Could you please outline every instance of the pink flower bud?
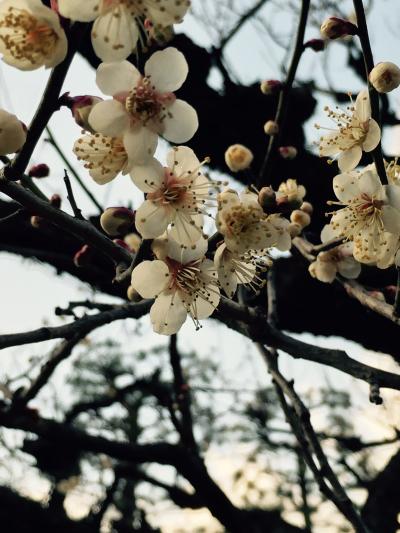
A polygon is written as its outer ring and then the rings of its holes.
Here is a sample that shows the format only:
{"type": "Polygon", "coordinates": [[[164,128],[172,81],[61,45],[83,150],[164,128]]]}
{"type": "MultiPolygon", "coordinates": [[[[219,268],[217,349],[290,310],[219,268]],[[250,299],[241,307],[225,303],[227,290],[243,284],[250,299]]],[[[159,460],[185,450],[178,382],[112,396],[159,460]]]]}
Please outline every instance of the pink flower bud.
{"type": "Polygon", "coordinates": [[[95,96],[87,95],[71,97],[67,93],[61,97],[61,103],[66,106],[70,109],[74,119],[77,124],[83,129],[92,133],[95,133],[88,122],[88,118],[90,113],[95,105],[103,100],[102,98],[95,96]]]}
{"type": "Polygon", "coordinates": [[[277,80],[263,80],[260,85],[260,89],[262,93],[268,95],[272,95],[277,93],[282,89],[283,85],[281,81],[277,80]]]}
{"type": "Polygon", "coordinates": [[[125,234],[134,228],[135,216],[135,212],[127,208],[123,207],[111,207],[106,209],[100,218],[100,222],[101,226],[106,233],[111,236],[116,236],[120,235],[125,234]]]}
{"type": "Polygon", "coordinates": [[[41,217],[37,215],[33,215],[30,219],[30,224],[36,229],[44,229],[47,225],[46,220],[41,217]]]}
{"type": "Polygon", "coordinates": [[[284,159],[290,159],[288,160],[294,159],[297,155],[297,150],[295,147],[291,146],[282,146],[284,147],[279,147],[279,152],[280,156],[284,159]]]}
{"type": "Polygon", "coordinates": [[[311,39],[304,44],[304,48],[309,48],[315,51],[316,52],[323,51],[325,47],[325,41],[322,39],[311,39]]]}
{"type": "Polygon", "coordinates": [[[43,178],[49,176],[50,170],[47,164],[42,163],[32,166],[27,174],[31,177],[38,178],[43,178]]]}
{"type": "Polygon", "coordinates": [[[73,258],[73,261],[76,267],[84,267],[90,265],[92,259],[93,253],[92,249],[87,245],[83,245],[78,252],[76,252],[73,258]]]}
{"type": "Polygon", "coordinates": [[[120,239],[113,239],[113,242],[118,245],[129,251],[131,250],[124,240],[120,239]]]}
{"type": "Polygon", "coordinates": [[[322,23],[320,30],[322,38],[332,40],[336,39],[350,35],[357,35],[358,29],[356,25],[347,20],[336,17],[330,17],[322,23]]]}
{"type": "Polygon", "coordinates": [[[60,195],[58,194],[53,194],[50,199],[50,203],[52,206],[56,208],[60,208],[61,206],[62,199],[60,195]]]}

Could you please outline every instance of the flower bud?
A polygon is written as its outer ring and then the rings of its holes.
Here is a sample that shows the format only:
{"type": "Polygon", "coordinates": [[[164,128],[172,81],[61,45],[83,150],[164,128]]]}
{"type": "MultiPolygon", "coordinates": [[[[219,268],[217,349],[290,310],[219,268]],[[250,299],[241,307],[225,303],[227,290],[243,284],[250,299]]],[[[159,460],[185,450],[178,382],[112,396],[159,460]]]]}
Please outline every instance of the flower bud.
{"type": "Polygon", "coordinates": [[[400,85],[400,70],[398,66],[391,62],[381,62],[376,65],[372,70],[369,75],[369,80],[377,92],[382,93],[386,93],[390,92],[395,89],[400,85]]]}
{"type": "Polygon", "coordinates": [[[95,105],[103,100],[102,98],[95,96],[88,95],[72,97],[69,97],[68,93],[61,98],[63,104],[67,106],[71,111],[73,117],[75,121],[80,127],[89,132],[95,133],[91,127],[88,120],[90,113],[95,105]]]}
{"type": "Polygon", "coordinates": [[[0,108],[0,155],[5,155],[14,153],[20,150],[24,144],[26,139],[26,128],[22,122],[14,115],[0,108]]]}
{"type": "Polygon", "coordinates": [[[131,252],[137,253],[142,241],[141,237],[138,234],[134,233],[130,233],[126,235],[125,236],[123,240],[128,247],[131,252]]]}
{"type": "Polygon", "coordinates": [[[350,35],[355,35],[358,33],[358,29],[356,25],[347,20],[341,19],[337,17],[329,17],[323,22],[321,26],[320,31],[322,38],[332,40],[336,39],[350,35]]]}
{"type": "Polygon", "coordinates": [[[292,160],[293,159],[297,156],[297,149],[293,146],[282,146],[284,147],[279,147],[279,152],[280,156],[284,159],[292,160]]]}
{"type": "Polygon", "coordinates": [[[40,216],[36,215],[32,215],[34,216],[31,216],[30,221],[31,226],[35,228],[36,229],[42,229],[46,228],[47,224],[45,219],[40,216]]]}
{"type": "Polygon", "coordinates": [[[279,126],[278,125],[275,121],[271,120],[268,120],[264,125],[264,132],[268,135],[275,135],[277,134],[279,130],[279,126]]]}
{"type": "Polygon", "coordinates": [[[311,221],[311,217],[305,212],[298,209],[296,209],[291,213],[290,218],[291,222],[298,224],[303,228],[304,228],[309,225],[311,221]]]}
{"type": "Polygon", "coordinates": [[[298,224],[293,222],[289,224],[288,228],[291,238],[294,238],[300,235],[302,231],[303,228],[298,224]]]}
{"type": "Polygon", "coordinates": [[[142,299],[138,292],[136,291],[132,285],[130,285],[127,290],[127,297],[129,301],[131,301],[136,302],[141,300],[142,299]]]}
{"type": "Polygon", "coordinates": [[[306,190],[303,185],[299,185],[295,179],[288,179],[280,184],[276,193],[277,203],[280,207],[287,203],[286,207],[293,209],[299,209],[302,203],[303,203],[303,199],[306,194],[306,190]]]}
{"type": "Polygon", "coordinates": [[[323,51],[325,47],[325,41],[322,39],[311,39],[304,44],[304,48],[309,48],[315,51],[316,52],[323,51]]]}
{"type": "Polygon", "coordinates": [[[311,263],[308,268],[309,272],[312,277],[317,279],[322,282],[327,283],[332,283],[335,279],[337,272],[337,268],[335,263],[327,261],[325,262],[321,261],[317,260],[311,263]]]}
{"type": "Polygon", "coordinates": [[[263,209],[263,210],[268,211],[272,208],[276,207],[276,194],[272,187],[268,186],[269,187],[262,187],[262,188],[259,193],[258,198],[258,202],[263,209]]]}
{"type": "Polygon", "coordinates": [[[28,173],[29,176],[35,178],[41,178],[48,177],[50,172],[50,170],[47,164],[41,163],[42,164],[38,164],[31,167],[28,173]]]}
{"type": "Polygon", "coordinates": [[[225,153],[225,161],[229,169],[233,172],[237,172],[241,170],[247,169],[251,164],[253,160],[253,153],[246,147],[240,144],[236,144],[230,146],[225,153]]]}
{"type": "Polygon", "coordinates": [[[282,82],[278,80],[265,80],[261,82],[260,87],[261,92],[266,95],[271,95],[275,94],[281,90],[283,86],[282,82]]]}
{"type": "Polygon", "coordinates": [[[93,252],[91,248],[87,245],[83,245],[81,249],[76,252],[73,258],[73,261],[76,267],[84,267],[90,265],[93,256],[93,252]]]}
{"type": "Polygon", "coordinates": [[[312,204],[309,202],[303,202],[300,207],[300,211],[301,210],[305,212],[311,216],[313,212],[314,209],[312,204]]]}
{"type": "Polygon", "coordinates": [[[133,229],[135,220],[135,212],[127,208],[121,207],[111,207],[106,209],[100,218],[100,223],[102,228],[107,234],[111,236],[115,236],[127,233],[129,230],[133,229]]]}
{"type": "Polygon", "coordinates": [[[113,242],[118,245],[127,250],[130,251],[129,246],[123,241],[125,240],[119,239],[113,239],[113,242]]]}
{"type": "Polygon", "coordinates": [[[50,203],[52,206],[56,208],[60,208],[61,206],[62,199],[60,195],[58,194],[53,194],[50,199],[50,203]]]}

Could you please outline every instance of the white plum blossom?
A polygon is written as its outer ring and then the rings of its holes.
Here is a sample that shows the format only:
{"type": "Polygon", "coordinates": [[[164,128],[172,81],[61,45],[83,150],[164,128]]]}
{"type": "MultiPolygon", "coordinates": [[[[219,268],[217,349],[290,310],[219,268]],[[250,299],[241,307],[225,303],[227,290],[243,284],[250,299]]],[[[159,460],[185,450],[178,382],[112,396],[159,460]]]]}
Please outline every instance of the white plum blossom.
{"type": "Polygon", "coordinates": [[[5,155],[14,153],[21,149],[25,142],[26,138],[26,132],[22,124],[15,115],[11,114],[0,108],[0,155],[5,155]]]}
{"type": "Polygon", "coordinates": [[[0,52],[3,56],[3,60],[10,65],[22,70],[33,70],[41,67],[52,68],[63,61],[67,53],[68,43],[65,33],[60,24],[58,15],[39,0],[5,0],[0,3],[0,52]]]}
{"type": "Polygon", "coordinates": [[[147,166],[133,166],[131,173],[132,180],[138,188],[146,194],[146,200],[136,211],[136,228],[143,238],[148,239],[158,237],[165,232],[170,225],[169,235],[179,243],[188,246],[198,241],[203,235],[203,215],[210,199],[210,188],[212,184],[201,172],[201,167],[208,159],[200,163],[192,150],[184,145],[173,149],[167,154],[167,166],[163,167],[156,159],[152,159],[147,166]]]}
{"type": "Polygon", "coordinates": [[[78,139],[74,144],[73,151],[78,159],[85,162],[84,166],[88,170],[90,175],[96,183],[102,185],[108,183],[112,180],[120,173],[127,174],[131,167],[122,139],[118,138],[105,136],[98,133],[94,134],[88,133],[78,139]]]}
{"type": "Polygon", "coordinates": [[[301,204],[306,194],[306,190],[303,185],[299,185],[295,179],[288,179],[280,184],[276,193],[276,198],[277,204],[290,203],[296,203],[301,204]]]}
{"type": "MultiPolygon", "coordinates": [[[[349,171],[353,169],[357,166],[361,159],[363,151],[368,152],[374,150],[380,141],[381,135],[380,128],[377,122],[371,118],[371,109],[369,97],[367,90],[362,90],[357,97],[354,106],[348,107],[346,111],[338,110],[332,110],[327,107],[325,109],[329,118],[336,122],[338,129],[334,129],[328,134],[320,138],[319,151],[320,156],[338,156],[338,163],[339,169],[343,172],[349,171]]],[[[317,124],[316,128],[321,128],[317,124]]]]}
{"type": "Polygon", "coordinates": [[[228,249],[232,252],[240,254],[253,250],[259,250],[272,247],[278,242],[278,232],[268,215],[266,215],[258,202],[256,194],[247,191],[239,196],[236,191],[228,189],[218,195],[218,211],[216,220],[217,229],[223,236],[228,249]]]}
{"type": "MultiPolygon", "coordinates": [[[[328,250],[322,251],[319,253],[315,261],[310,264],[309,271],[312,276],[322,282],[327,283],[331,283],[335,280],[337,273],[348,279],[356,279],[359,275],[361,271],[361,264],[353,258],[353,242],[345,242],[328,250]]],[[[321,233],[321,239],[323,243],[329,243],[331,240],[334,244],[335,237],[330,226],[326,224],[321,233]]]]}
{"type": "Polygon", "coordinates": [[[229,298],[233,298],[239,284],[243,284],[248,286],[256,292],[262,288],[266,281],[259,276],[259,272],[264,272],[273,262],[265,256],[256,257],[250,254],[245,254],[239,255],[232,252],[227,248],[226,243],[222,243],[217,249],[214,255],[214,262],[218,275],[218,279],[221,287],[229,298]]]}
{"type": "Polygon", "coordinates": [[[337,175],[333,181],[334,190],[339,202],[329,202],[345,206],[333,213],[330,223],[332,230],[332,236],[343,238],[354,242],[354,258],[361,263],[374,264],[381,268],[385,268],[392,263],[398,244],[400,233],[400,188],[395,185],[389,185],[383,186],[375,169],[374,165],[370,165],[361,172],[353,171],[337,175]]]}
{"type": "Polygon", "coordinates": [[[186,248],[169,238],[153,241],[153,249],[158,259],[151,261],[143,261],[133,270],[131,285],[143,298],[156,298],[150,310],[150,318],[155,332],[166,335],[170,335],[176,333],[186,320],[188,313],[198,329],[200,327],[199,320],[209,317],[219,304],[220,294],[215,267],[213,262],[205,257],[207,246],[207,240],[201,239],[194,246],[186,248]]]}
{"type": "Polygon", "coordinates": [[[194,134],[198,127],[197,113],[188,103],[175,97],[174,92],[181,87],[187,76],[188,66],[183,54],[175,48],[170,47],[153,54],[145,64],[145,77],[129,61],[103,63],[98,67],[96,80],[99,87],[104,93],[113,97],[113,99],[103,101],[94,106],[89,116],[89,123],[96,132],[113,137],[122,137],[128,156],[138,165],[145,165],[152,157],[156,149],[159,134],[172,143],[180,144],[188,141],[194,134]]]}
{"type": "Polygon", "coordinates": [[[59,10],[62,15],[72,20],[86,22],[95,21],[92,30],[92,43],[96,55],[106,62],[111,62],[125,59],[135,50],[141,31],[145,32],[146,28],[144,20],[148,20],[154,28],[165,28],[177,23],[181,22],[190,5],[189,0],[71,0],[58,0],[59,10]]]}

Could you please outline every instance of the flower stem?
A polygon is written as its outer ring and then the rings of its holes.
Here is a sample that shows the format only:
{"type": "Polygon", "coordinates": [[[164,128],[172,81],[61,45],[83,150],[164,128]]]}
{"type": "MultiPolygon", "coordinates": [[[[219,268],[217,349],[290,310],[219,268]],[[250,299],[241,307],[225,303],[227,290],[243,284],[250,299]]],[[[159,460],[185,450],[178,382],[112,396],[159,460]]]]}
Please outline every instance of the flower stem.
{"type": "MultiPolygon", "coordinates": [[[[362,50],[364,61],[371,105],[372,117],[380,126],[380,115],[379,96],[369,81],[369,74],[374,67],[374,62],[369,37],[364,8],[362,0],[353,0],[353,3],[357,19],[358,33],[362,50]]],[[[378,174],[383,184],[388,182],[382,153],[381,143],[379,143],[377,147],[372,151],[372,155],[378,174]]]]}
{"type": "Polygon", "coordinates": [[[271,136],[265,158],[261,167],[257,184],[258,188],[268,183],[272,170],[272,163],[276,155],[284,125],[290,94],[297,70],[304,48],[304,37],[310,4],[310,0],[302,0],[302,5],[297,33],[295,47],[285,83],[280,93],[278,104],[274,120],[279,126],[279,133],[271,136]]]}

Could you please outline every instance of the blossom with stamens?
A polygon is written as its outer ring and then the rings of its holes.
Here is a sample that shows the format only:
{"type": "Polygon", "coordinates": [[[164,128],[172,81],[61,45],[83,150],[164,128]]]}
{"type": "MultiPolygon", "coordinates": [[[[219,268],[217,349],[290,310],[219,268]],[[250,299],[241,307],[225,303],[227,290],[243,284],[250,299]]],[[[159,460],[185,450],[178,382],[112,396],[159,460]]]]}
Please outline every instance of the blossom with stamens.
{"type": "Polygon", "coordinates": [[[278,205],[286,204],[286,203],[298,205],[300,206],[306,194],[306,190],[303,185],[299,185],[295,179],[288,179],[280,184],[276,193],[276,200],[278,205]]]}
{"type": "Polygon", "coordinates": [[[376,264],[381,268],[386,268],[392,262],[400,234],[400,188],[395,185],[382,185],[373,165],[369,165],[361,172],[354,171],[337,175],[333,181],[334,190],[339,202],[329,202],[333,204],[343,205],[344,207],[333,213],[330,223],[332,235],[354,241],[354,258],[361,263],[376,264]]]}
{"type": "Polygon", "coordinates": [[[218,275],[218,279],[221,286],[224,291],[229,298],[233,297],[239,284],[243,284],[248,286],[256,292],[262,288],[266,281],[259,276],[260,272],[264,272],[272,262],[267,256],[258,256],[247,253],[240,255],[233,253],[227,248],[226,243],[222,243],[217,249],[214,256],[214,262],[218,275]]]}
{"type": "Polygon", "coordinates": [[[198,127],[197,113],[188,103],[175,97],[173,91],[179,89],[187,77],[188,66],[183,54],[175,48],[170,47],[153,54],[145,64],[145,77],[128,61],[109,63],[102,63],[97,70],[97,84],[105,94],[113,96],[112,100],[103,101],[94,106],[89,116],[89,123],[94,130],[104,135],[123,138],[125,148],[132,160],[139,165],[145,165],[152,157],[158,144],[158,135],[162,135],[166,140],[177,144],[186,142],[193,136],[198,127]]]}
{"type": "Polygon", "coordinates": [[[62,62],[66,56],[68,45],[66,35],[60,24],[58,15],[39,0],[6,0],[0,3],[0,52],[3,56],[3,60],[10,65],[22,70],[32,70],[42,67],[51,68],[62,62]]]}
{"type": "MultiPolygon", "coordinates": [[[[369,152],[375,149],[380,142],[381,134],[380,128],[376,121],[371,118],[371,108],[367,90],[363,90],[358,94],[354,106],[348,107],[346,111],[338,110],[332,110],[327,107],[325,109],[329,118],[337,123],[338,129],[320,138],[319,151],[320,156],[334,156],[338,155],[338,161],[339,169],[343,172],[349,171],[355,168],[361,160],[362,155],[362,151],[369,152]]],[[[321,127],[316,125],[318,129],[321,127]]]]}
{"type": "MultiPolygon", "coordinates": [[[[319,253],[315,261],[310,264],[309,269],[311,276],[325,283],[332,283],[338,274],[348,279],[356,279],[359,275],[361,271],[361,264],[353,258],[353,242],[347,242],[319,253]]],[[[321,240],[323,243],[334,242],[335,238],[332,234],[332,230],[330,226],[326,224],[321,233],[321,240]]]]}
{"type": "Polygon", "coordinates": [[[174,24],[181,22],[190,5],[190,0],[64,0],[58,0],[59,11],[63,16],[72,20],[86,22],[95,21],[92,30],[92,43],[96,55],[106,62],[118,61],[125,59],[135,50],[137,43],[141,38],[141,32],[146,33],[147,27],[146,20],[151,23],[152,33],[155,33],[155,28],[160,28],[160,31],[174,24]]]}
{"type": "Polygon", "coordinates": [[[131,285],[143,298],[156,298],[150,310],[150,317],[154,331],[161,334],[168,335],[176,333],[184,323],[189,313],[197,328],[200,327],[199,320],[209,317],[219,304],[220,296],[216,271],[213,262],[205,257],[208,242],[202,238],[196,245],[186,248],[169,238],[155,241],[153,246],[157,259],[153,261],[143,261],[133,270],[131,285]]]}
{"type": "Polygon", "coordinates": [[[192,245],[203,236],[203,214],[207,214],[205,210],[210,200],[212,183],[201,172],[201,166],[209,160],[207,159],[200,163],[192,150],[184,145],[173,149],[167,154],[167,166],[163,167],[156,159],[151,160],[150,164],[145,166],[133,166],[131,173],[132,180],[142,192],[146,192],[146,199],[136,212],[136,227],[143,238],[148,239],[159,237],[171,225],[169,233],[173,239],[184,245],[192,245]]]}
{"type": "Polygon", "coordinates": [[[218,195],[218,211],[216,219],[217,230],[224,236],[225,243],[230,251],[240,254],[253,250],[259,250],[274,246],[278,239],[278,233],[271,221],[270,217],[264,212],[258,201],[257,195],[248,191],[239,196],[236,191],[228,189],[218,195]]]}
{"type": "Polygon", "coordinates": [[[89,173],[95,182],[101,185],[108,183],[120,173],[125,174],[129,172],[131,166],[121,138],[108,137],[98,133],[94,134],[88,133],[79,138],[74,144],[73,151],[78,159],[85,162],[84,166],[89,170],[89,173]]]}

